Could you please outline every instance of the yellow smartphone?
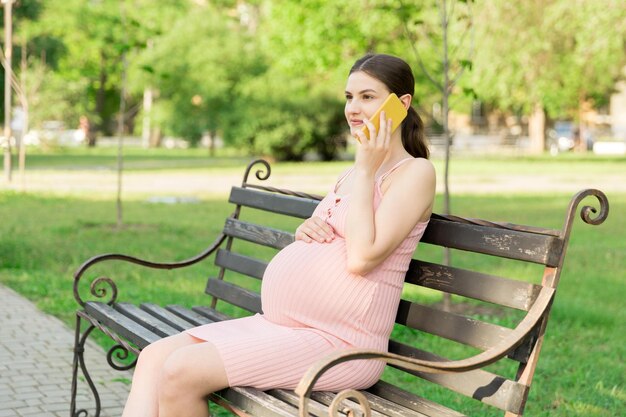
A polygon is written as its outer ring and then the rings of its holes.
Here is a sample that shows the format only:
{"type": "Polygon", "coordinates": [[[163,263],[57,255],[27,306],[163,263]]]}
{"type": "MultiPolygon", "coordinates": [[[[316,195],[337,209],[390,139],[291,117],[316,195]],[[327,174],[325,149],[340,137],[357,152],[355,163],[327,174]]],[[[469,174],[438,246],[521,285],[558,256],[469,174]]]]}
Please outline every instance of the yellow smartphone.
{"type": "MultiPolygon", "coordinates": [[[[407,111],[404,105],[395,93],[391,93],[370,119],[370,121],[378,132],[380,121],[380,115],[381,111],[385,111],[387,119],[392,118],[392,125],[391,132],[393,133],[402,122],[407,115],[407,111]]],[[[369,140],[369,130],[366,125],[362,129],[368,138],[369,140]]]]}

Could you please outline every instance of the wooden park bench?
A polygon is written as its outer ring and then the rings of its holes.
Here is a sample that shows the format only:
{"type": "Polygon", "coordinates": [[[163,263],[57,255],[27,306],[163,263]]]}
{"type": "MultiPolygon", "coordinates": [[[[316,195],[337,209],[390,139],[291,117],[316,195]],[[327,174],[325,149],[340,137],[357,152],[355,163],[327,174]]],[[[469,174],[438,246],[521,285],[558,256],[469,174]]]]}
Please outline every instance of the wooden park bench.
{"type": "MultiPolygon", "coordinates": [[[[596,196],[600,211],[585,205],[579,213],[586,224],[601,224],[608,216],[608,200],[600,190],[588,189],[575,194],[567,208],[563,229],[557,230],[449,216],[433,215],[417,252],[420,256],[428,244],[455,249],[500,262],[524,263],[523,267],[515,269],[515,280],[490,273],[453,267],[416,258],[412,260],[405,278],[405,287],[388,353],[356,349],[335,354],[311,367],[295,391],[281,390],[260,391],[246,387],[229,388],[211,395],[208,399],[240,416],[342,416],[346,415],[448,417],[465,415],[440,398],[460,397],[452,406],[466,402],[506,416],[519,416],[523,413],[538,360],[549,314],[559,280],[574,218],[581,200],[588,196],[596,196]],[[338,394],[312,391],[312,386],[324,371],[341,362],[363,358],[382,359],[388,363],[386,374],[395,375],[394,384],[385,378],[369,389],[362,391],[349,390],[338,394]],[[453,295],[469,306],[488,305],[511,313],[515,320],[507,326],[478,310],[450,311],[439,303],[418,302],[424,293],[433,290],[453,295]],[[432,389],[445,392],[427,398],[432,389]]],[[[88,415],[87,410],[76,410],[75,400],[79,367],[95,398],[96,416],[100,413],[99,395],[85,363],[83,354],[86,338],[96,328],[113,339],[115,344],[107,353],[109,364],[117,369],[131,369],[135,362],[122,364],[117,358],[139,353],[149,343],[191,327],[232,317],[224,312],[244,311],[248,314],[261,311],[259,284],[268,261],[274,253],[292,242],[294,228],[282,226],[297,224],[289,218],[305,219],[311,215],[321,197],[262,185],[270,175],[270,165],[262,159],[248,165],[241,185],[232,188],[228,201],[235,206],[232,214],[226,218],[223,230],[206,250],[193,258],[178,263],[157,263],[119,254],[97,256],[86,261],[74,275],[74,295],[80,307],[76,314],[76,337],[73,371],[71,416],[88,415]],[[118,301],[118,286],[107,276],[95,276],[88,287],[82,280],[93,265],[108,261],[122,261],[146,267],[171,270],[198,264],[213,255],[217,273],[208,280],[204,290],[209,296],[205,304],[197,307],[177,305],[160,306],[149,302],[134,304],[118,301]],[[249,245],[266,247],[255,252],[267,253],[267,259],[257,259],[244,253],[249,245]],[[271,228],[267,223],[249,220],[243,213],[252,213],[251,218],[274,219],[271,228]],[[91,302],[83,299],[84,293],[90,293],[91,302]],[[256,181],[249,177],[254,165],[256,181]]]]}

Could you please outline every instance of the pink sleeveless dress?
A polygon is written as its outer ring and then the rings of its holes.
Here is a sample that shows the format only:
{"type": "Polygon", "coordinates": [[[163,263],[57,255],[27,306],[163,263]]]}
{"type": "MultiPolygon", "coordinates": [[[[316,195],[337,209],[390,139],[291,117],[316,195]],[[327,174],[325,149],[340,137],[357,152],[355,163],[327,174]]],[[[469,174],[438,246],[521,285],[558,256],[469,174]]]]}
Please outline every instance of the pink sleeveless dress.
{"type": "MultiPolygon", "coordinates": [[[[347,171],[329,193],[319,204],[313,214],[324,219],[335,230],[335,239],[329,243],[295,241],[279,252],[268,265],[263,278],[261,294],[263,314],[200,326],[186,331],[190,335],[213,344],[219,352],[224,364],[230,386],[249,386],[264,390],[274,388],[294,389],[307,369],[318,360],[335,351],[354,347],[386,351],[389,337],[393,327],[402,290],[405,273],[418,242],[428,223],[420,221],[389,257],[368,274],[361,276],[348,272],[345,236],[345,227],[349,196],[336,195],[337,187],[351,171],[347,171]]],[[[328,370],[315,385],[316,390],[339,391],[345,389],[364,389],[377,382],[385,366],[381,360],[357,360],[343,363],[328,370]]],[[[408,158],[399,162],[376,181],[374,203],[375,210],[382,199],[380,183],[408,158]]]]}

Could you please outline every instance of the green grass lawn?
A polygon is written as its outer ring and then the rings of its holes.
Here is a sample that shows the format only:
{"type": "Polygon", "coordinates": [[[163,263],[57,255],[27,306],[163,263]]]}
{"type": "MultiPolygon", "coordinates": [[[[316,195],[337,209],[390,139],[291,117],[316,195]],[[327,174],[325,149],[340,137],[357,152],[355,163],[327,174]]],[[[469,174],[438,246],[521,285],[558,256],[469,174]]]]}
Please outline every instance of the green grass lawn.
{"type": "MultiPolygon", "coordinates": [[[[555,173],[570,174],[581,171],[590,175],[597,174],[621,174],[625,173],[626,156],[604,156],[569,153],[554,157],[549,155],[527,156],[510,155],[479,157],[454,157],[451,167],[451,172],[463,173],[468,172],[479,175],[499,175],[508,173],[522,172],[531,164],[535,173],[555,173]]],[[[160,170],[224,169],[229,168],[240,170],[251,158],[231,149],[217,150],[217,157],[210,157],[207,149],[151,149],[125,148],[123,152],[124,169],[129,171],[160,170]]],[[[54,151],[28,150],[26,166],[27,170],[66,170],[99,169],[115,170],[117,165],[117,148],[84,148],[62,148],[54,151]]],[[[320,169],[324,171],[336,172],[335,166],[347,166],[350,162],[333,162],[331,163],[307,163],[316,171],[320,169]]],[[[280,170],[285,173],[302,172],[302,163],[281,163],[280,170]]],[[[434,161],[439,171],[443,171],[443,161],[436,157],[434,161]]]]}
{"type": "MultiPolygon", "coordinates": [[[[181,260],[197,254],[214,239],[232,208],[223,198],[204,198],[197,204],[152,204],[143,200],[130,198],[124,205],[125,228],[115,229],[115,202],[111,200],[0,191],[0,281],[32,300],[43,310],[59,317],[71,326],[76,304],[72,295],[72,274],[83,261],[98,253],[121,252],[144,258],[163,261],[181,260]]],[[[626,376],[626,313],[624,308],[626,251],[626,193],[610,193],[611,211],[606,224],[595,227],[576,222],[537,371],[526,412],[527,416],[617,416],[623,413],[626,396],[624,385],[626,376]]],[[[208,263],[183,271],[149,272],[117,263],[106,273],[120,285],[120,300],[149,300],[161,304],[176,303],[195,305],[206,303],[207,299],[202,295],[206,277],[217,270],[208,263]]],[[[452,201],[454,214],[547,227],[560,228],[570,195],[561,193],[535,195],[502,193],[495,195],[454,195],[452,201]]],[[[453,165],[459,170],[477,167],[490,175],[497,175],[497,166],[561,172],[565,175],[572,170],[587,169],[601,176],[603,165],[616,173],[625,172],[623,159],[581,158],[574,155],[556,161],[545,158],[518,160],[467,159],[453,165]]],[[[454,264],[511,276],[528,272],[505,261],[483,262],[456,251],[453,255],[454,264]]],[[[279,164],[275,175],[300,171],[333,173],[342,169],[347,163],[279,164]]],[[[436,397],[454,406],[468,402],[423,383],[412,388],[428,397],[436,397]]],[[[186,157],[181,150],[169,169],[189,169],[188,160],[206,160],[192,151],[186,157]]],[[[138,153],[136,159],[148,167],[169,161],[166,155],[147,156],[138,153]]],[[[233,157],[220,162],[224,172],[243,171],[242,159],[233,157]]],[[[441,256],[439,251],[424,244],[418,250],[419,257],[436,258],[441,256]]],[[[37,169],[47,169],[56,163],[55,157],[42,155],[37,169]]],[[[75,155],[64,155],[57,166],[67,169],[74,164],[75,155]]],[[[96,154],[88,166],[100,165],[114,154],[96,154]]],[[[475,405],[469,415],[485,416],[499,415],[475,405]]],[[[417,294],[426,301],[438,301],[431,293],[417,294]]],[[[401,377],[389,371],[384,377],[397,380],[401,377]]],[[[441,198],[437,197],[437,210],[441,208],[441,198]]],[[[99,342],[108,346],[102,337],[99,342]]],[[[104,268],[93,272],[104,273],[104,268]]]]}
{"type": "MultiPolygon", "coordinates": [[[[153,148],[147,149],[130,147],[123,149],[124,168],[131,171],[136,170],[156,170],[179,169],[215,168],[234,167],[239,168],[250,159],[230,149],[224,150],[219,150],[216,157],[211,158],[208,150],[195,148],[189,149],[175,149],[153,148]]],[[[106,169],[115,170],[117,166],[117,148],[81,148],[62,148],[49,151],[43,151],[39,149],[28,149],[26,167],[29,170],[53,169],[57,170],[106,169]]]]}

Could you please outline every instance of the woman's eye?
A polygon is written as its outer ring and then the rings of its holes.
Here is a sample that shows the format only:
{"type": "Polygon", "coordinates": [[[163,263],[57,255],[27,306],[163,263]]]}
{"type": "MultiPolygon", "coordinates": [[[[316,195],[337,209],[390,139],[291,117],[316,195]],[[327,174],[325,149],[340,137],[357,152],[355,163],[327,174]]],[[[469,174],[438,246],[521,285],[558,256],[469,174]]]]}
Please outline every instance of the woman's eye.
{"type": "Polygon", "coordinates": [[[352,96],[350,95],[346,95],[345,97],[347,101],[350,101],[352,98],[352,96]]]}
{"type": "Polygon", "coordinates": [[[364,95],[363,98],[365,100],[369,100],[373,99],[373,96],[369,95],[364,95]]]}

